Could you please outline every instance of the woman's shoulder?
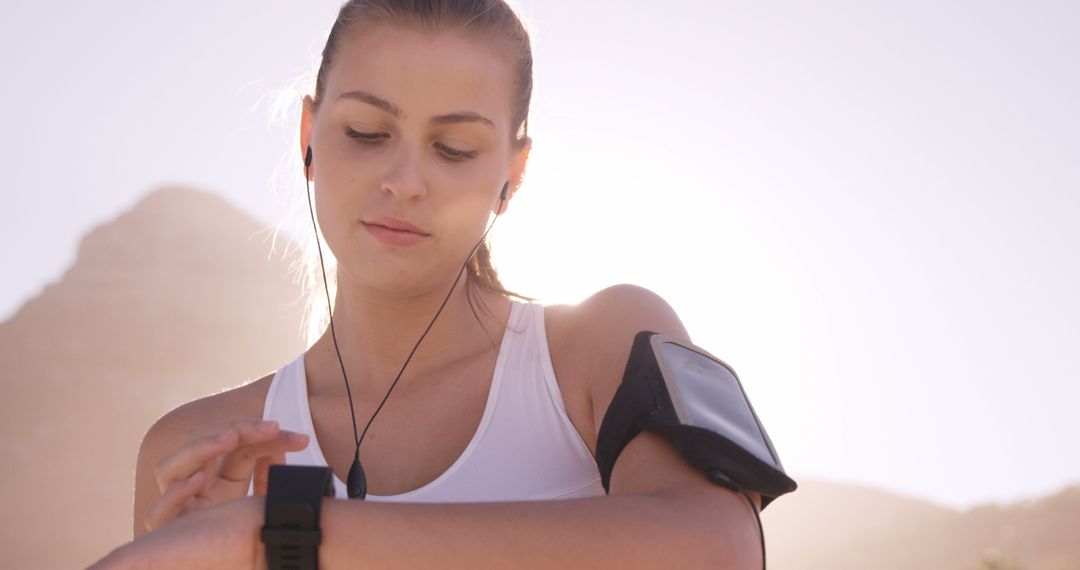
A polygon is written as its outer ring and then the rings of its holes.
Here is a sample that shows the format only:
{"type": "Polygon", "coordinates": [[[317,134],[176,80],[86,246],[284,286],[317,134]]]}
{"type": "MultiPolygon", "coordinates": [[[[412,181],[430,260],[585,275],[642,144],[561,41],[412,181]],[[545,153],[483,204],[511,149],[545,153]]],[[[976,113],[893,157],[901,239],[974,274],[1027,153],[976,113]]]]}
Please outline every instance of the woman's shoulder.
{"type": "Polygon", "coordinates": [[[625,283],[605,287],[577,304],[549,306],[548,310],[558,314],[564,330],[564,337],[575,346],[587,346],[590,352],[604,346],[621,347],[627,339],[631,341],[639,330],[652,330],[688,339],[686,330],[673,308],[663,297],[645,287],[625,283]]]}
{"type": "Polygon", "coordinates": [[[596,430],[621,380],[635,335],[643,329],[689,340],[688,333],[672,307],[659,295],[647,288],[631,284],[617,284],[600,290],[576,304],[544,306],[553,364],[561,386],[565,381],[569,393],[567,405],[574,422],[590,450],[594,451],[596,430]]]}

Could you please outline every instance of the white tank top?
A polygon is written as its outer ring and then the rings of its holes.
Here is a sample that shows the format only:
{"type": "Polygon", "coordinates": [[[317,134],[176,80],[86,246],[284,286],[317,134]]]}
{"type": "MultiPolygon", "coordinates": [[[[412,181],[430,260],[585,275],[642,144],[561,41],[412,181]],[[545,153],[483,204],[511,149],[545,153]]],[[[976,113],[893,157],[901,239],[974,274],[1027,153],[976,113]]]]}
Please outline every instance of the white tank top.
{"type": "MultiPolygon", "coordinates": [[[[513,301],[507,328],[502,340],[485,408],[478,429],[464,451],[446,471],[425,486],[402,494],[382,496],[368,494],[367,500],[393,502],[472,502],[564,499],[604,495],[595,460],[568,417],[550,358],[545,329],[543,304],[513,301]]],[[[308,434],[310,444],[302,451],[286,453],[286,464],[327,466],[327,462],[316,439],[308,402],[304,357],[302,352],[296,359],[277,371],[266,396],[263,419],[276,420],[282,429],[308,434]]],[[[347,498],[346,486],[335,473],[334,482],[337,498],[347,498]]]]}

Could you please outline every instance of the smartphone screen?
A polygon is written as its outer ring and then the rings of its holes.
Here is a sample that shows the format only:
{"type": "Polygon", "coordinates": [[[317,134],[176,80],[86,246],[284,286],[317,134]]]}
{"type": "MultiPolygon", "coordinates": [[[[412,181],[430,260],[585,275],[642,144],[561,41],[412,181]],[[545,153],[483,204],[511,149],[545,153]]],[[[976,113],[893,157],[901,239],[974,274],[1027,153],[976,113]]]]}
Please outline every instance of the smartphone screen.
{"type": "Polygon", "coordinates": [[[684,425],[691,425],[719,433],[763,461],[782,470],[779,460],[768,437],[757,418],[737,378],[730,368],[715,358],[681,344],[670,338],[655,338],[663,335],[654,335],[653,347],[677,414],[684,425]]]}

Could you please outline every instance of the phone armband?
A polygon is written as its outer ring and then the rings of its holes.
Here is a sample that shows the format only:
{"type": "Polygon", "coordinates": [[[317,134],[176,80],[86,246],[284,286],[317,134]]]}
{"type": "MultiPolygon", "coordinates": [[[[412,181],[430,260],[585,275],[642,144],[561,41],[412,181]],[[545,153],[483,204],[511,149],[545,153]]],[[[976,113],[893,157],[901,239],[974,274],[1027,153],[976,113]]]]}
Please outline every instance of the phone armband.
{"type": "Polygon", "coordinates": [[[776,498],[797,488],[796,482],[786,475],[771,441],[753,409],[734,371],[724,362],[690,342],[651,331],[640,331],[635,337],[622,382],[603,418],[597,439],[596,460],[605,492],[609,491],[611,472],[618,457],[629,442],[642,431],[658,434],[670,441],[688,463],[701,471],[714,483],[736,490],[740,488],[761,493],[763,509],[776,498]]]}

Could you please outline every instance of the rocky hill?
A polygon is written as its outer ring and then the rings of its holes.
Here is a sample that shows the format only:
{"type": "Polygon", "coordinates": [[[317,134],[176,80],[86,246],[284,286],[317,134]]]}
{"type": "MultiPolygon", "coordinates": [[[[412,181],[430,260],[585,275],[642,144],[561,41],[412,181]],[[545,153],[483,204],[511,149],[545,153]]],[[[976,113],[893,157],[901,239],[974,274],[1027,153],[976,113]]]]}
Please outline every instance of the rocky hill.
{"type": "Polygon", "coordinates": [[[9,568],[82,568],[118,544],[130,539],[134,466],[140,438],[158,417],[178,404],[253,380],[279,367],[304,349],[300,326],[302,312],[301,291],[288,270],[293,260],[270,255],[269,230],[213,194],[182,188],[164,188],[151,193],[122,215],[90,231],[79,244],[76,260],[57,282],[51,283],[0,326],[3,398],[0,402],[0,446],[6,465],[0,500],[9,512],[2,532],[9,568]]]}

